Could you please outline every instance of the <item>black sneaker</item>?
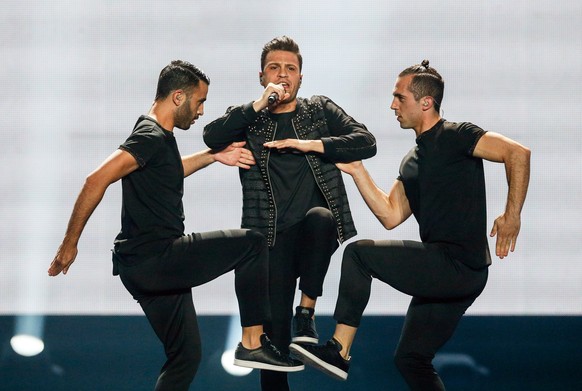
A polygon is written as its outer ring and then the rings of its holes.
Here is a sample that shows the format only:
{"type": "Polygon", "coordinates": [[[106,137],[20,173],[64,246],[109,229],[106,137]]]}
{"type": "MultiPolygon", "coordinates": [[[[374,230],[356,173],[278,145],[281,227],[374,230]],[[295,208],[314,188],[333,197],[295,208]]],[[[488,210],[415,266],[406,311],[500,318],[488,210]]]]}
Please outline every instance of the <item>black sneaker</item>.
{"type": "Polygon", "coordinates": [[[314,309],[298,306],[296,309],[296,313],[292,320],[293,335],[292,342],[299,343],[305,343],[318,344],[318,334],[316,330],[315,323],[312,317],[314,312],[314,309]]]}
{"type": "Polygon", "coordinates": [[[334,339],[328,341],[326,345],[302,345],[291,343],[289,347],[292,353],[298,357],[302,361],[306,364],[310,365],[330,376],[339,380],[347,380],[350,363],[350,359],[344,359],[340,353],[342,347],[340,343],[334,339]]]}
{"type": "Polygon", "coordinates": [[[235,352],[234,364],[238,366],[250,368],[263,369],[282,372],[294,372],[303,370],[304,366],[300,361],[293,359],[288,355],[283,354],[270,341],[266,334],[260,336],[261,347],[254,349],[245,349],[240,342],[235,352]]]}

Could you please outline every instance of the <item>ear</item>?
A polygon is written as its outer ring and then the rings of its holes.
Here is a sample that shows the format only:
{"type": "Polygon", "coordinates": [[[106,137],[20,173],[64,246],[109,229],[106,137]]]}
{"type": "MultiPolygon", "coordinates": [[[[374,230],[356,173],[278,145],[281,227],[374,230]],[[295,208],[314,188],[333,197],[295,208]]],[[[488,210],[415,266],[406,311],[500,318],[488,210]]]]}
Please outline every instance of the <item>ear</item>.
{"type": "Polygon", "coordinates": [[[260,83],[264,88],[265,86],[264,81],[264,77],[263,72],[259,72],[259,79],[260,83]]]}
{"type": "Polygon", "coordinates": [[[175,104],[173,105],[179,106],[183,103],[186,97],[184,91],[180,89],[172,92],[171,97],[172,95],[172,102],[175,104]]]}
{"type": "Polygon", "coordinates": [[[427,96],[422,98],[421,97],[421,102],[423,111],[430,110],[428,109],[432,108],[434,102],[433,101],[432,97],[427,96]]]}

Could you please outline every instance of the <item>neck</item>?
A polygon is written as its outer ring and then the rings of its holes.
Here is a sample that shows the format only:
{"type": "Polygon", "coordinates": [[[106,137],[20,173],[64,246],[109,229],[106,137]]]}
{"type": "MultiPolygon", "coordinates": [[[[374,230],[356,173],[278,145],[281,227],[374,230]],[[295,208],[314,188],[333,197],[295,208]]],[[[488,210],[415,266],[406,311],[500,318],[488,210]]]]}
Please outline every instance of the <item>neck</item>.
{"type": "Polygon", "coordinates": [[[173,112],[165,107],[164,102],[154,102],[147,115],[152,118],[162,126],[162,128],[168,131],[173,131],[174,127],[174,123],[173,112]]]}
{"type": "Polygon", "coordinates": [[[423,133],[433,128],[441,119],[440,115],[436,114],[423,119],[419,125],[413,128],[417,137],[421,135],[423,133]]]}
{"type": "Polygon", "coordinates": [[[276,114],[292,112],[296,110],[297,102],[296,98],[295,100],[294,98],[291,102],[280,104],[273,108],[269,108],[269,112],[276,114]]]}

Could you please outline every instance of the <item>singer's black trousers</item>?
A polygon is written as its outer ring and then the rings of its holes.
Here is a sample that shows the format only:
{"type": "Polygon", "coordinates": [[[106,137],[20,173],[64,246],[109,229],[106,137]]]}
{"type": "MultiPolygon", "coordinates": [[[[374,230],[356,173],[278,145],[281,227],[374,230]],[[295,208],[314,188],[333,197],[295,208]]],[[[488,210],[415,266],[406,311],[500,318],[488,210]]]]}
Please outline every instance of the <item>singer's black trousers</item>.
{"type": "MultiPolygon", "coordinates": [[[[275,244],[269,251],[269,287],[271,307],[271,322],[265,325],[265,330],[276,347],[284,353],[289,353],[288,345],[291,341],[291,322],[293,314],[293,304],[297,282],[299,277],[299,291],[314,299],[322,295],[324,279],[330,264],[331,257],[338,246],[336,224],[332,214],[327,208],[316,207],[309,210],[302,221],[286,230],[277,233],[275,244]]],[[[288,391],[287,373],[261,370],[261,391],[288,391]]]]}
{"type": "Polygon", "coordinates": [[[383,241],[361,240],[349,244],[344,251],[339,291],[334,317],[337,322],[357,328],[370,297],[372,278],[376,278],[398,290],[413,297],[409,305],[400,339],[394,357],[395,363],[411,390],[420,391],[444,390],[444,385],[432,365],[432,361],[438,349],[449,340],[466,310],[482,292],[487,282],[488,268],[476,270],[470,268],[458,260],[450,258],[445,249],[439,246],[412,241],[387,240],[383,241]]]}
{"type": "Polygon", "coordinates": [[[242,327],[264,324],[269,317],[268,286],[268,248],[266,239],[262,234],[247,230],[238,229],[199,233],[183,236],[172,242],[160,256],[150,258],[137,265],[126,267],[120,259],[117,263],[120,278],[127,289],[139,303],[158,338],[162,341],[167,359],[161,370],[155,389],[157,391],[173,391],[188,390],[200,364],[201,356],[201,343],[196,314],[190,289],[208,282],[234,269],[235,279],[235,290],[238,301],[242,327]]]}

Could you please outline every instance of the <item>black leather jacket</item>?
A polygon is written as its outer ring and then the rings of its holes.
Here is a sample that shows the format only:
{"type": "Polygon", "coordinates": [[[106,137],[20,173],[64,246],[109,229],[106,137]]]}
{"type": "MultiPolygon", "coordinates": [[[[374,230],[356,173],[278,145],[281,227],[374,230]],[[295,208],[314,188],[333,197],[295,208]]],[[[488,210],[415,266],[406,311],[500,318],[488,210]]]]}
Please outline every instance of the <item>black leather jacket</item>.
{"type": "MultiPolygon", "coordinates": [[[[324,154],[309,153],[305,155],[318,185],[337,223],[338,239],[341,243],[357,234],[351,214],[341,172],[333,163],[340,162],[347,162],[369,158],[376,154],[376,143],[374,137],[363,124],[357,122],[326,96],[314,96],[309,99],[298,98],[296,113],[292,120],[293,127],[298,139],[310,140],[321,139],[324,145],[324,154]]],[[[251,150],[257,163],[248,170],[241,169],[240,174],[243,191],[243,204],[242,227],[258,230],[266,236],[270,246],[274,245],[276,237],[277,210],[272,191],[268,169],[270,150],[262,144],[275,138],[276,122],[270,119],[266,108],[257,114],[250,103],[240,106],[230,107],[225,115],[205,126],[203,135],[205,143],[212,149],[221,149],[236,141],[246,140],[246,147],[251,150]]]]}

